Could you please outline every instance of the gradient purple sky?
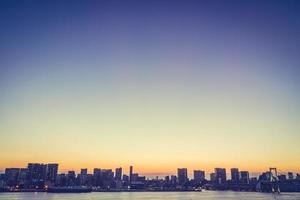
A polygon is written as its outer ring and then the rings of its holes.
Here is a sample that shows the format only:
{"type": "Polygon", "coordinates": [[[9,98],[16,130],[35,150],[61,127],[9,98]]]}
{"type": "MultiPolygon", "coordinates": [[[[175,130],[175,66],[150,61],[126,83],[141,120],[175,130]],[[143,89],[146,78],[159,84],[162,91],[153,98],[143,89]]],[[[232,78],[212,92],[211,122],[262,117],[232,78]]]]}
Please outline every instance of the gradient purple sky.
{"type": "Polygon", "coordinates": [[[115,167],[133,164],[143,173],[166,173],[176,171],[177,166],[210,170],[216,166],[235,167],[257,171],[261,171],[275,165],[283,171],[300,171],[300,165],[300,93],[300,36],[300,1],[294,1],[163,1],[7,1],[0,1],[0,169],[12,166],[25,166],[27,162],[59,162],[63,170],[84,167],[115,167]]]}

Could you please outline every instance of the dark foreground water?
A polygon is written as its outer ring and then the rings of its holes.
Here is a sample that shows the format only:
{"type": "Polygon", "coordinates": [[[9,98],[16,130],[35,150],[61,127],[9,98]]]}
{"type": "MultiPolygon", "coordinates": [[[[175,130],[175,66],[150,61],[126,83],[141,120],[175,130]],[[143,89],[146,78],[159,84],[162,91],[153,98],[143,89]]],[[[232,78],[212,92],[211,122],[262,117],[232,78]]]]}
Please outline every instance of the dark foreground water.
{"type": "MultiPolygon", "coordinates": [[[[75,194],[60,194],[38,193],[0,193],[0,200],[273,200],[274,198],[272,194],[267,194],[248,192],[231,192],[227,191],[223,192],[209,191],[205,191],[201,192],[136,192],[128,193],[130,192],[116,193],[97,193],[75,194]]],[[[300,200],[300,193],[282,193],[275,199],[282,200],[300,200]]]]}

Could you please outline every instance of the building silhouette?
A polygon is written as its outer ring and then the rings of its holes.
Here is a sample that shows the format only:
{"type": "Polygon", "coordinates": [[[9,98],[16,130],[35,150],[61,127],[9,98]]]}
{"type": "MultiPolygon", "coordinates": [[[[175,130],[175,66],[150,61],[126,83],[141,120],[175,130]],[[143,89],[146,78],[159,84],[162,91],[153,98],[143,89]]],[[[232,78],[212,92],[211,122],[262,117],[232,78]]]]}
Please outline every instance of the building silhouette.
{"type": "Polygon", "coordinates": [[[187,168],[178,168],[177,173],[178,179],[178,183],[181,185],[187,182],[188,180],[188,175],[187,168]]]}
{"type": "Polygon", "coordinates": [[[197,184],[201,184],[205,179],[205,172],[201,170],[194,170],[194,182],[197,184]]]}
{"type": "Polygon", "coordinates": [[[241,171],[240,174],[240,179],[241,183],[245,184],[249,184],[250,180],[249,173],[248,171],[241,171]]]}
{"type": "Polygon", "coordinates": [[[231,168],[231,179],[233,183],[238,183],[240,178],[239,169],[237,168],[231,168]]]}
{"type": "Polygon", "coordinates": [[[118,180],[122,180],[122,168],[120,167],[121,168],[116,168],[115,171],[115,179],[118,180]]]}
{"type": "Polygon", "coordinates": [[[226,169],[224,168],[215,168],[215,179],[216,183],[220,184],[224,184],[226,181],[226,169]]]}

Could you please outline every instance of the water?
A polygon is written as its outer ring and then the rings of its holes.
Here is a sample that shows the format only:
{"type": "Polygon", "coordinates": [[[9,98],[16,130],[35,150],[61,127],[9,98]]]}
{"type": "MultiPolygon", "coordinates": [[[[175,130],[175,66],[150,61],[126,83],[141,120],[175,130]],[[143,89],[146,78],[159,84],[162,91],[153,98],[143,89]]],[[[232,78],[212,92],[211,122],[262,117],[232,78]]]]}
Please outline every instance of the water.
{"type": "MultiPolygon", "coordinates": [[[[204,191],[202,192],[136,192],[128,193],[130,192],[116,193],[96,193],[74,194],[60,194],[38,193],[0,193],[0,200],[274,200],[272,194],[268,194],[249,192],[238,192],[224,191],[220,192],[216,191],[204,191]]],[[[300,200],[300,193],[281,193],[277,198],[277,200],[300,200]]]]}

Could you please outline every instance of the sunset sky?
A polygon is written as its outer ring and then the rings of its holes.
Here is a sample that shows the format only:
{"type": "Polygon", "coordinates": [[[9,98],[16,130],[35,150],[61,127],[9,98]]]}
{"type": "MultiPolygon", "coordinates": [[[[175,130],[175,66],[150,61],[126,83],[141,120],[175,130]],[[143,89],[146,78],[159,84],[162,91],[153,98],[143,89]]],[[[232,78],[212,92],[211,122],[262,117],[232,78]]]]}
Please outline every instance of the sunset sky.
{"type": "Polygon", "coordinates": [[[144,174],[175,173],[178,167],[211,171],[216,167],[236,167],[254,172],[264,171],[273,165],[283,172],[288,171],[300,172],[300,1],[213,1],[168,1],[164,0],[120,1],[16,1],[5,0],[0,3],[0,171],[7,167],[24,167],[30,162],[60,163],[60,171],[84,168],[113,168],[121,166],[126,169],[132,164],[136,170],[144,174]]]}

